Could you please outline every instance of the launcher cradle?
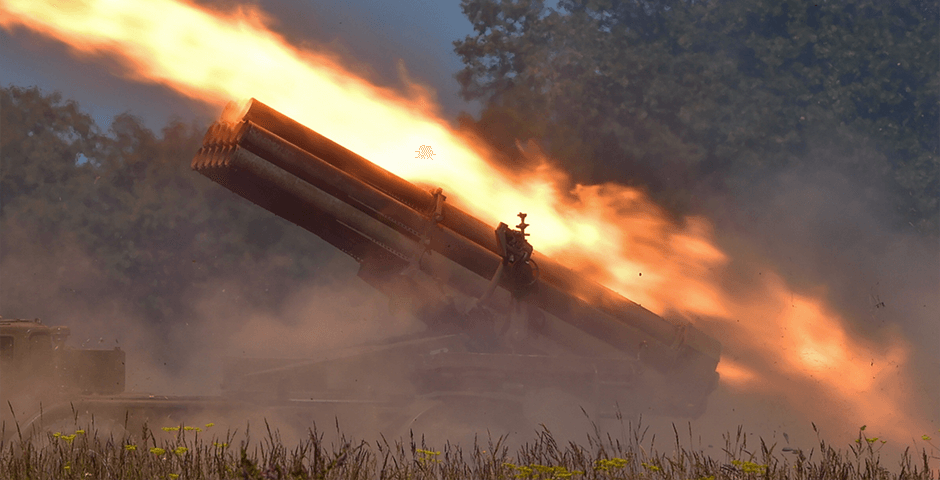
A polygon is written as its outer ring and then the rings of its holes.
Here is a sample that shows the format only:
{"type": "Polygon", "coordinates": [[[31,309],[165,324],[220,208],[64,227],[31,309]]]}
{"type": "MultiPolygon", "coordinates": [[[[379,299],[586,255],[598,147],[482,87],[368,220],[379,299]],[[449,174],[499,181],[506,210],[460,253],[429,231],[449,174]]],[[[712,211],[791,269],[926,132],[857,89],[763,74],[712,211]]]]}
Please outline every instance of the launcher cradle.
{"type": "Polygon", "coordinates": [[[232,359],[225,374],[225,388],[241,397],[286,402],[314,399],[342,402],[368,402],[410,398],[471,399],[470,404],[531,397],[532,392],[561,390],[572,394],[588,412],[600,419],[620,413],[651,413],[692,418],[703,413],[707,396],[716,387],[720,344],[684,319],[661,317],[609,289],[582,276],[533,249],[525,232],[525,215],[515,230],[504,224],[491,226],[447,202],[441,189],[426,190],[408,182],[254,99],[245,106],[229,106],[221,121],[210,126],[191,168],[257,205],[315,234],[360,263],[358,276],[425,321],[428,330],[422,336],[305,359],[232,359]]]}

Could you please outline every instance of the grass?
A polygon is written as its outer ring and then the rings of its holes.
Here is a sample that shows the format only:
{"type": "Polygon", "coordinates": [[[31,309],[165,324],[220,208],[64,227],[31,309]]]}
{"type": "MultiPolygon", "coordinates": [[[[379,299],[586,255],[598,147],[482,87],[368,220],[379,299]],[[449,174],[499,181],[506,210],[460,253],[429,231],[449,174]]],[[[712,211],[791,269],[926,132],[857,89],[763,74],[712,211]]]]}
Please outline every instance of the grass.
{"type": "Polygon", "coordinates": [[[747,435],[739,428],[736,435],[726,434],[722,458],[715,458],[681,447],[679,431],[675,428],[675,449],[669,454],[655,452],[655,436],[647,444],[643,427],[630,428],[630,438],[616,439],[601,435],[597,429],[584,445],[569,443],[560,446],[546,428],[511,454],[503,438],[476,441],[465,450],[448,442],[436,449],[416,437],[390,442],[383,437],[372,443],[348,439],[337,429],[337,441],[327,442],[315,428],[297,445],[287,446],[266,422],[261,441],[253,441],[249,424],[241,434],[231,431],[217,432],[213,425],[161,427],[155,431],[144,426],[140,433],[116,438],[97,431],[93,424],[67,432],[49,432],[26,439],[20,433],[14,441],[0,442],[0,479],[159,479],[164,480],[213,479],[472,479],[491,480],[608,479],[666,480],[849,479],[928,479],[937,472],[936,461],[940,452],[927,434],[922,437],[932,449],[921,451],[916,462],[908,449],[894,470],[881,464],[879,451],[884,444],[866,435],[862,426],[858,440],[846,450],[838,450],[822,441],[809,452],[788,448],[781,451],[759,439],[759,445],[749,446],[747,435]]]}

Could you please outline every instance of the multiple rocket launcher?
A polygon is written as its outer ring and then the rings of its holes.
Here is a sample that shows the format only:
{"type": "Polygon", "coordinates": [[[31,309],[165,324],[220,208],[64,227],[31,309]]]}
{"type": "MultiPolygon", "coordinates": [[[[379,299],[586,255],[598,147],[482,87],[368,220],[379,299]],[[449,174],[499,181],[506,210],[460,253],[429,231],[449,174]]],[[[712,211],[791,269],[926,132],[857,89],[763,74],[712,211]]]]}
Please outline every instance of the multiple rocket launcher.
{"type": "Polygon", "coordinates": [[[457,310],[469,316],[484,309],[507,312],[518,309],[521,302],[550,315],[538,333],[568,348],[576,356],[620,358],[641,364],[707,395],[716,385],[720,344],[685,320],[664,318],[535,251],[526,239],[524,218],[517,231],[501,223],[496,229],[447,202],[441,189],[425,190],[399,177],[254,99],[243,105],[229,104],[221,120],[210,127],[191,168],[256,204],[322,238],[360,263],[360,277],[390,295],[428,298],[427,291],[417,292],[416,270],[433,285],[445,285],[474,300],[457,310]]]}

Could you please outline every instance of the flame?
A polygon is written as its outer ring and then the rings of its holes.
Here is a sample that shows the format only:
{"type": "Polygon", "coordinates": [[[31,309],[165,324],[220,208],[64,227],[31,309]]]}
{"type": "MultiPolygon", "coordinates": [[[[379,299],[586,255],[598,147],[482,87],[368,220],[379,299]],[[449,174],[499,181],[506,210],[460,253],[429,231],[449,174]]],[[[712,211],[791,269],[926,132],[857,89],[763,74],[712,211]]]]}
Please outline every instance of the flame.
{"type": "Polygon", "coordinates": [[[731,257],[715,246],[710,225],[704,218],[688,218],[679,226],[637,190],[613,184],[568,187],[568,176],[546,163],[522,178],[508,176],[488,162],[484,148],[453,132],[438,115],[432,90],[408,82],[408,96],[374,86],[343,68],[339,61],[327,54],[298,50],[269,28],[270,20],[260,11],[246,6],[231,13],[212,11],[178,0],[84,0],[78,1],[4,0],[0,12],[0,25],[8,29],[26,27],[67,44],[79,56],[109,55],[126,62],[126,75],[139,81],[162,84],[197,100],[220,105],[233,98],[255,97],[407,180],[442,186],[454,201],[489,222],[512,221],[519,210],[527,211],[533,242],[541,250],[659,314],[671,309],[702,317],[698,324],[720,338],[726,349],[719,367],[724,383],[733,389],[768,392],[782,397],[818,422],[820,404],[832,405],[831,420],[855,425],[863,421],[885,435],[905,440],[919,431],[903,391],[896,386],[910,375],[902,369],[910,349],[896,333],[878,345],[853,337],[842,318],[826,306],[824,298],[791,293],[786,283],[772,272],[753,280],[749,293],[722,288],[721,276],[731,257]],[[417,159],[414,152],[422,145],[430,146],[436,154],[430,159],[417,159]]]}

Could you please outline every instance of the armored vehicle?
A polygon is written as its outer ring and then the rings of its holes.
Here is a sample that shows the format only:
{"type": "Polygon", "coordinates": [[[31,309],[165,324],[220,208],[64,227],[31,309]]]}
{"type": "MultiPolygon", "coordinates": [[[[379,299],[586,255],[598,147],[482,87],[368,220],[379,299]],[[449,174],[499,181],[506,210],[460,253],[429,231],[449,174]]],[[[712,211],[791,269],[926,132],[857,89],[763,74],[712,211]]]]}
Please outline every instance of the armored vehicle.
{"type": "Polygon", "coordinates": [[[76,349],[65,345],[70,333],[70,327],[45,325],[40,319],[0,319],[0,397],[3,407],[0,411],[0,429],[4,440],[20,437],[28,438],[37,434],[93,427],[106,435],[115,434],[119,437],[131,430],[138,430],[144,423],[162,420],[171,424],[180,421],[185,413],[219,407],[222,402],[216,397],[178,397],[125,393],[126,354],[118,347],[111,349],[76,349]]]}
{"type": "Polygon", "coordinates": [[[703,414],[708,394],[717,386],[720,344],[683,317],[663,318],[538,252],[529,241],[525,213],[514,230],[506,224],[489,225],[447,201],[442,188],[419,188],[253,98],[247,103],[229,105],[220,121],[210,126],[191,168],[246,199],[316,235],[359,262],[358,276],[399,305],[408,305],[428,326],[421,336],[319,359],[238,359],[226,373],[226,389],[248,399],[371,401],[411,395],[411,402],[429,402],[413,417],[412,426],[425,417],[453,418],[466,415],[481,417],[497,412],[538,425],[544,416],[561,410],[544,406],[562,397],[598,421],[621,414],[650,413],[689,418],[703,414]]]}
{"type": "Polygon", "coordinates": [[[63,347],[68,328],[43,326],[38,320],[2,322],[2,395],[14,392],[17,424],[30,427],[80,414],[95,415],[123,428],[148,421],[157,426],[183,423],[203,412],[235,419],[261,415],[304,430],[314,421],[322,424],[340,418],[357,433],[396,436],[442,429],[438,440],[464,441],[474,432],[530,434],[540,424],[582,412],[598,425],[611,418],[649,414],[692,419],[704,412],[708,395],[717,387],[720,344],[683,317],[661,317],[535,250],[523,212],[515,229],[504,223],[489,225],[449,202],[440,188],[425,190],[399,177],[254,99],[246,104],[232,104],[208,130],[191,168],[244,198],[314,234],[359,263],[358,277],[425,322],[424,332],[372,345],[321,353],[312,358],[226,358],[220,397],[172,397],[123,393],[124,355],[120,350],[98,351],[72,350],[63,347]]]}
{"type": "Polygon", "coordinates": [[[0,318],[0,388],[4,392],[29,391],[51,395],[65,393],[100,394],[118,394],[124,391],[125,375],[125,354],[118,346],[111,350],[83,350],[67,348],[66,341],[70,334],[70,328],[63,326],[46,326],[39,318],[30,320],[0,318]]]}

